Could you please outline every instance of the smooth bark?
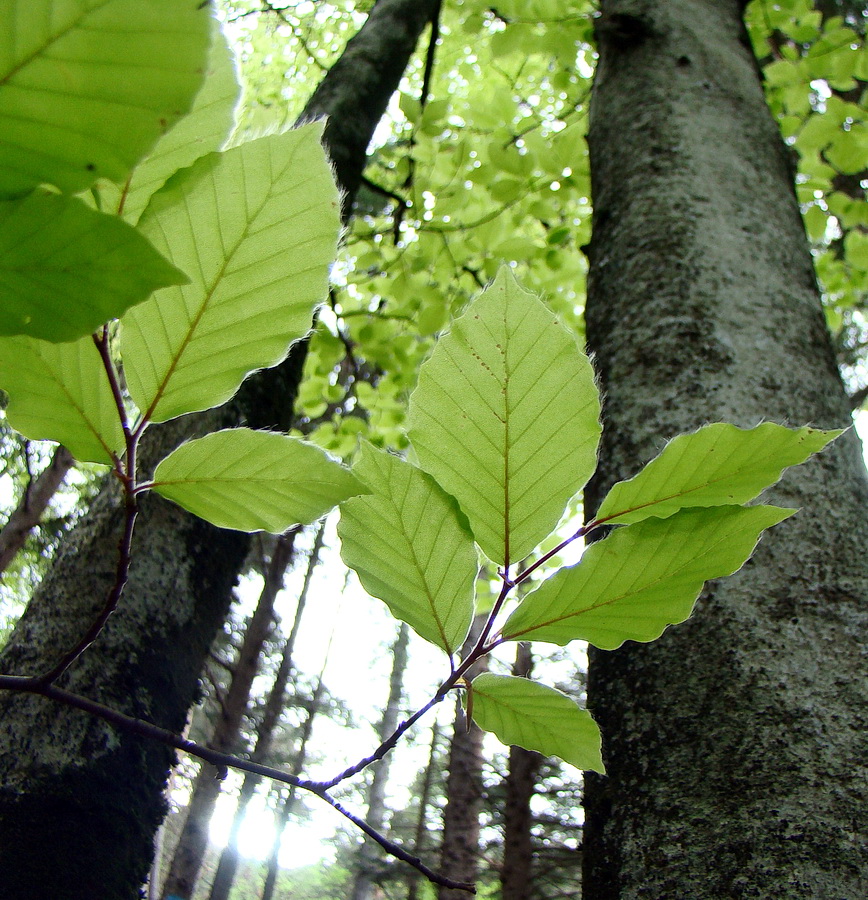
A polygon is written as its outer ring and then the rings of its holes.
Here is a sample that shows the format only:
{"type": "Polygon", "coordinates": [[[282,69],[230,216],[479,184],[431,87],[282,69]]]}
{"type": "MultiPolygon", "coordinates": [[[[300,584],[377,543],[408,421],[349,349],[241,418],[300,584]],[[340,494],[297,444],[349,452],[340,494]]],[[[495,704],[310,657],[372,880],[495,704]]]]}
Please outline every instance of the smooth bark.
{"type": "MultiPolygon", "coordinates": [[[[155,830],[166,810],[162,792],[175,753],[166,747],[115,731],[101,722],[33,696],[0,693],[0,860],[3,900],[130,898],[147,878],[155,830]]],[[[178,732],[182,730],[205,654],[228,609],[232,588],[247,552],[247,536],[212,528],[157,497],[146,497],[137,525],[130,578],[119,608],[100,637],[62,681],[62,685],[178,732]]],[[[357,64],[336,64],[309,102],[304,118],[332,115],[325,139],[336,166],[347,216],[365,163],[365,150],[437,0],[380,0],[352,43],[357,64]]],[[[122,505],[113,484],[109,483],[65,545],[0,656],[0,673],[26,675],[45,672],[88,630],[114,581],[117,540],[122,528],[122,505]]],[[[222,410],[182,419],[152,431],[152,462],[192,435],[240,423],[258,427],[287,429],[305,355],[304,345],[297,345],[284,364],[248,379],[234,402],[222,410]]]]}
{"type": "MultiPolygon", "coordinates": [[[[689,622],[669,629],[656,643],[592,653],[587,701],[603,732],[607,777],[587,775],[583,894],[589,900],[644,898],[848,898],[868,895],[868,780],[865,773],[868,697],[868,485],[857,439],[850,431],[814,461],[789,473],[768,495],[771,502],[801,508],[799,514],[766,535],[753,559],[735,576],[707,586],[689,622]]],[[[718,419],[750,427],[763,420],[831,428],[849,425],[849,410],[825,324],[784,147],[764,102],[760,77],[741,19],[744,5],[736,0],[605,0],[597,27],[600,58],[592,96],[589,140],[595,209],[586,321],[606,400],[601,467],[586,496],[590,516],[613,481],[631,476],[675,434],[718,419]]]]}

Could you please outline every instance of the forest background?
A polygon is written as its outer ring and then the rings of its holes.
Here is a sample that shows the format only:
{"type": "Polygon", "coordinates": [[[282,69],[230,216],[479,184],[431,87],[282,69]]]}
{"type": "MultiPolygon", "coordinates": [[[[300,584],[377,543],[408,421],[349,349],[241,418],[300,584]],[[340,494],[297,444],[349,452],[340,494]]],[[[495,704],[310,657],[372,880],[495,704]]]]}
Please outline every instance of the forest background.
{"type": "MultiPolygon", "coordinates": [[[[296,429],[335,455],[349,457],[362,434],[381,446],[403,449],[406,397],[435,338],[505,260],[516,265],[526,286],[543,293],[561,318],[582,333],[587,260],[582,250],[591,240],[590,170],[585,142],[590,84],[596,59],[593,30],[596,11],[585,4],[527,3],[497,6],[449,3],[436,9],[436,26],[410,61],[385,124],[378,129],[332,289],[311,340],[296,406],[296,429]]],[[[865,200],[866,137],[863,96],[868,73],[864,44],[865,10],[860,4],[756,3],[746,11],[750,37],[764,68],[766,96],[797,167],[797,191],[839,363],[856,409],[863,402],[864,295],[868,286],[868,215],[865,200]]],[[[341,56],[347,39],[365,22],[366,4],[300,4],[281,10],[252,4],[222,9],[248,87],[238,127],[255,132],[292,123],[301,112],[313,87],[341,56]]],[[[69,474],[66,497],[56,494],[42,523],[3,575],[3,612],[9,628],[65,530],[94,493],[92,478],[69,474]]],[[[577,820],[560,822],[576,801],[577,775],[552,772],[547,786],[563,803],[536,800],[536,813],[551,820],[548,834],[538,823],[537,836],[575,854],[577,820]]],[[[52,452],[33,444],[23,446],[7,431],[6,475],[15,484],[15,501],[52,452]]],[[[299,642],[298,666],[314,688],[322,647],[307,639],[299,642]]],[[[489,764],[486,778],[492,797],[507,763],[502,759],[489,764]]],[[[564,682],[575,681],[582,657],[558,663],[564,682]]],[[[496,831],[488,829],[490,871],[498,869],[496,831]]],[[[335,555],[326,551],[331,585],[341,580],[335,555]]],[[[344,838],[338,842],[345,870],[353,867],[344,838]]],[[[284,723],[290,733],[303,722],[297,709],[284,723]]],[[[393,797],[403,806],[407,788],[395,787],[393,797]]],[[[414,645],[410,665],[426,669],[414,645]]],[[[337,657],[358,657],[358,648],[337,650],[337,657]]],[[[439,830],[433,801],[428,832],[439,830]]],[[[390,663],[383,652],[383,696],[390,663]]],[[[568,868],[566,877],[577,893],[575,870],[568,868]]],[[[498,814],[489,811],[487,820],[494,829],[498,814]]],[[[214,675],[216,693],[226,673],[214,675]]],[[[313,536],[301,544],[311,553],[313,536]]]]}

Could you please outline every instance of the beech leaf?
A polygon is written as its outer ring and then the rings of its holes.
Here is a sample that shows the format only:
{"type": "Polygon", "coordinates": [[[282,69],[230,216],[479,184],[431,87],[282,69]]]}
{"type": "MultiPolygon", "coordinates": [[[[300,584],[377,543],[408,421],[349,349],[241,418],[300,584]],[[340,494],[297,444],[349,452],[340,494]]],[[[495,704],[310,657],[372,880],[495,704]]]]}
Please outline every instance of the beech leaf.
{"type": "Polygon", "coordinates": [[[569,697],[554,689],[521,677],[482,673],[472,681],[470,689],[472,696],[472,717],[481,729],[494,733],[505,745],[515,745],[550,756],[556,756],[580,769],[605,773],[601,755],[601,738],[599,730],[588,711],[578,706],[569,697]]]}
{"type": "Polygon", "coordinates": [[[574,640],[585,640],[602,649],[613,650],[627,640],[647,642],[658,638],[667,625],[679,623],[687,619],[706,580],[734,574],[751,555],[763,530],[791,516],[796,510],[765,506],[743,507],[725,506],[684,510],[664,519],[651,518],[630,526],[620,527],[607,537],[588,546],[577,565],[560,570],[527,596],[506,622],[501,634],[507,640],[532,640],[564,645],[574,640]]]}
{"type": "Polygon", "coordinates": [[[421,464],[457,501],[470,522],[476,541],[493,561],[503,566],[521,560],[554,529],[568,501],[581,489],[594,470],[600,431],[598,394],[591,365],[579,347],[576,337],[536,298],[521,288],[509,270],[504,267],[493,282],[439,341],[428,361],[421,367],[418,385],[410,400],[410,437],[421,464]]]}
{"type": "Polygon", "coordinates": [[[477,556],[473,539],[454,501],[430,476],[408,463],[365,444],[353,469],[372,493],[352,499],[342,504],[338,531],[342,544],[341,554],[345,563],[356,571],[365,590],[384,601],[396,617],[406,622],[422,637],[451,654],[460,648],[469,629],[473,614],[473,595],[477,566],[477,556]]]}
{"type": "Polygon", "coordinates": [[[355,476],[317,447],[286,435],[243,428],[218,431],[181,445],[158,464],[154,473],[153,490],[194,514],[220,527],[244,531],[264,531],[280,534],[295,524],[309,524],[324,515],[340,502],[366,490],[355,476]]]}

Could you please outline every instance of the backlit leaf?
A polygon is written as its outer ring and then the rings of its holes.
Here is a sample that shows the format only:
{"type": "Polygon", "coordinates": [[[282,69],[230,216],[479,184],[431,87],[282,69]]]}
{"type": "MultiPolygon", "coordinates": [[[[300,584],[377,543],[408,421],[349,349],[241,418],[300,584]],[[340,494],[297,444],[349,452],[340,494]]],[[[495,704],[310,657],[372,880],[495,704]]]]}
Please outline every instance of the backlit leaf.
{"type": "Polygon", "coordinates": [[[593,471],[599,435],[599,399],[590,363],[580,350],[576,339],[540,301],[522,289],[505,267],[492,283],[439,342],[430,358],[421,368],[418,386],[410,400],[410,437],[421,464],[460,504],[483,551],[499,565],[522,559],[554,529],[569,499],[583,486],[593,471]]]}
{"type": "Polygon", "coordinates": [[[501,634],[507,639],[543,641],[563,645],[575,640],[585,640],[604,650],[615,649],[627,640],[647,642],[658,638],[667,625],[680,623],[688,617],[706,580],[734,574],[750,556],[763,530],[791,516],[796,511],[769,506],[742,507],[724,506],[681,511],[665,519],[654,518],[616,529],[611,535],[590,545],[577,565],[559,571],[526,597],[505,624],[501,634]]]}
{"type": "Polygon", "coordinates": [[[602,503],[595,518],[601,522],[634,523],[651,516],[666,518],[682,508],[722,505],[740,505],[754,499],[764,489],[777,481],[785,468],[800,464],[839,435],[841,431],[821,431],[808,427],[790,429],[771,423],[764,423],[754,428],[745,430],[729,424],[713,424],[674,438],[657,457],[632,479],[615,484],[602,503]]]}
{"type": "Polygon", "coordinates": [[[472,536],[462,521],[455,502],[429,475],[392,455],[364,445],[353,470],[367,485],[372,494],[350,500],[342,505],[338,533],[342,542],[341,554],[345,563],[356,571],[365,590],[386,602],[394,615],[407,623],[425,639],[451,653],[460,647],[468,631],[473,614],[473,594],[477,565],[477,557],[472,536]]]}
{"type": "Polygon", "coordinates": [[[334,258],[339,227],[338,194],[320,142],[322,122],[282,134],[267,136],[220,153],[209,154],[171,178],[153,197],[138,226],[167,256],[191,275],[191,285],[159,291],[152,299],[131,311],[123,320],[122,345],[129,389],[138,406],[155,422],[214,406],[230,398],[250,371],[279,364],[291,344],[310,329],[314,308],[326,296],[328,269],[334,258]]]}
{"type": "Polygon", "coordinates": [[[136,229],[116,217],[92,210],[78,199],[38,190],[20,200],[0,201],[0,334],[24,334],[50,341],[70,341],[93,332],[111,318],[122,315],[130,306],[146,300],[155,289],[188,281],[185,275],[162,257],[136,229]]]}
{"type": "Polygon", "coordinates": [[[112,464],[112,453],[124,449],[124,438],[118,413],[100,355],[91,337],[87,335],[77,341],[62,344],[45,342],[26,337],[0,337],[0,387],[10,395],[6,415],[11,426],[30,439],[57,441],[65,445],[77,460],[112,464]]]}
{"type": "Polygon", "coordinates": [[[279,534],[294,524],[309,524],[349,497],[364,492],[364,488],[355,476],[316,447],[283,434],[239,428],[218,431],[182,445],[159,463],[154,474],[154,490],[196,515],[220,527],[244,531],[265,531],[279,534]]]}
{"type": "Polygon", "coordinates": [[[559,691],[524,678],[483,673],[472,681],[472,717],[479,727],[495,734],[505,745],[515,745],[550,756],[556,756],[580,769],[605,772],[601,756],[601,739],[599,729],[587,710],[580,708],[568,697],[559,691]]]}
{"type": "Polygon", "coordinates": [[[13,197],[46,182],[72,193],[82,191],[100,177],[122,182],[155,141],[186,113],[202,83],[210,39],[211,7],[194,0],[8,0],[3,5],[3,36],[0,47],[0,196],[13,197]]]}

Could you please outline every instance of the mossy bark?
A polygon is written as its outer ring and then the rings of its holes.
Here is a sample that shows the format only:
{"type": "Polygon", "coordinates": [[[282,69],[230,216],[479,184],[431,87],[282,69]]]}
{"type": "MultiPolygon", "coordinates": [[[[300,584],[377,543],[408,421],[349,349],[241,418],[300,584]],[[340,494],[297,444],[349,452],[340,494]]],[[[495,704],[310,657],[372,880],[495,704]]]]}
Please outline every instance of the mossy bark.
{"type": "MultiPolygon", "coordinates": [[[[603,732],[607,777],[587,777],[584,894],[588,900],[643,898],[854,898],[868,895],[868,652],[868,486],[858,441],[851,431],[811,463],[787,474],[768,499],[801,512],[766,535],[753,559],[734,577],[708,585],[688,623],[669,629],[658,642],[592,654],[587,701],[603,732]]],[[[796,200],[787,152],[765,105],[760,77],[742,22],[743,3],[733,0],[605,0],[597,26],[600,60],[592,96],[590,135],[594,221],[586,318],[588,343],[596,358],[605,400],[601,466],[586,495],[591,515],[613,482],[631,476],[674,435],[721,419],[749,427],[763,420],[832,428],[850,424],[847,399],[838,375],[796,200]]]]}

